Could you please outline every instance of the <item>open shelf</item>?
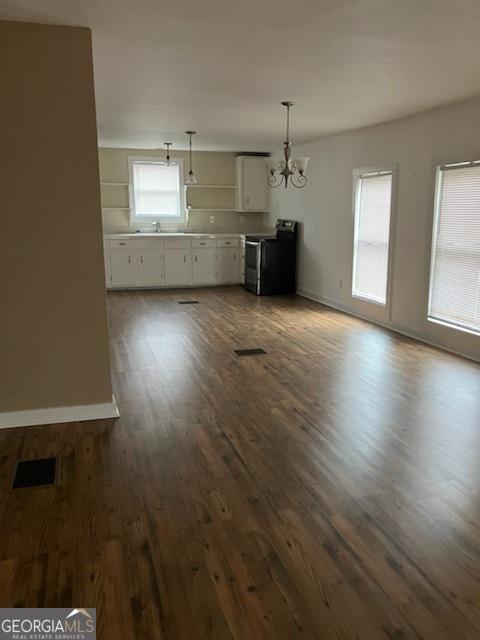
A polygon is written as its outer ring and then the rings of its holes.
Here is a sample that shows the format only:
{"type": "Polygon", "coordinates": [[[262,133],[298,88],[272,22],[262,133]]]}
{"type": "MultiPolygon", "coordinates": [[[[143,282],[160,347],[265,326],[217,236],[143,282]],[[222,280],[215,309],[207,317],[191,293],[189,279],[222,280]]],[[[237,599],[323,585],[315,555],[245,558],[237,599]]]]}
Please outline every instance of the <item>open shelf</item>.
{"type": "Polygon", "coordinates": [[[201,184],[194,184],[190,185],[188,184],[183,185],[187,188],[201,188],[222,189],[234,189],[236,185],[223,185],[201,184]]]}
{"type": "Polygon", "coordinates": [[[190,207],[187,211],[194,212],[235,212],[238,210],[231,208],[196,208],[190,207]]]}

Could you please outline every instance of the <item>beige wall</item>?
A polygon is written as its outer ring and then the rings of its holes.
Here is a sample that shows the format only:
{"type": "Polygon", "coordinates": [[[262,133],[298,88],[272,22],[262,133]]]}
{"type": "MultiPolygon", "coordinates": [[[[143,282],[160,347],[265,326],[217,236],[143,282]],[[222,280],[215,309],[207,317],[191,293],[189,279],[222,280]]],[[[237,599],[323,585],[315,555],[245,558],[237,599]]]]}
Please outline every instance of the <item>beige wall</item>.
{"type": "Polygon", "coordinates": [[[111,402],[111,389],[102,248],[95,110],[90,31],[86,29],[0,21],[1,86],[0,115],[2,123],[2,143],[0,167],[2,201],[0,232],[0,290],[1,302],[0,325],[0,411],[8,411],[111,402]]]}
{"type": "Polygon", "coordinates": [[[303,189],[272,190],[270,223],[277,217],[292,217],[302,222],[299,257],[298,287],[309,295],[342,308],[392,326],[402,331],[480,360],[480,337],[426,321],[429,263],[434,193],[435,166],[441,162],[480,157],[480,97],[388,123],[339,135],[294,149],[296,155],[311,157],[308,174],[310,183],[303,189]],[[399,168],[396,224],[394,235],[391,310],[352,299],[351,292],[353,226],[352,203],[352,170],[357,168],[396,164],[399,168]]]}
{"type": "MultiPolygon", "coordinates": [[[[192,211],[188,221],[188,228],[217,232],[222,229],[240,231],[260,230],[263,223],[263,213],[242,213],[214,210],[222,208],[228,209],[235,208],[235,189],[196,189],[187,190],[187,201],[194,208],[209,210],[200,212],[192,211]],[[213,224],[209,221],[212,215],[216,218],[213,224]]],[[[193,152],[193,166],[198,183],[212,185],[235,185],[235,153],[217,152],[193,152]]],[[[101,182],[115,182],[128,183],[128,156],[153,157],[165,157],[165,150],[125,149],[99,148],[99,155],[101,182]]],[[[121,208],[113,210],[102,210],[104,232],[130,230],[130,212],[121,208]]],[[[129,207],[128,187],[124,186],[109,186],[102,184],[102,206],[107,207],[129,207]]],[[[185,179],[187,177],[189,166],[188,152],[177,151],[173,150],[170,157],[183,158],[185,179]]],[[[137,228],[142,225],[135,224],[133,228],[137,228]]]]}

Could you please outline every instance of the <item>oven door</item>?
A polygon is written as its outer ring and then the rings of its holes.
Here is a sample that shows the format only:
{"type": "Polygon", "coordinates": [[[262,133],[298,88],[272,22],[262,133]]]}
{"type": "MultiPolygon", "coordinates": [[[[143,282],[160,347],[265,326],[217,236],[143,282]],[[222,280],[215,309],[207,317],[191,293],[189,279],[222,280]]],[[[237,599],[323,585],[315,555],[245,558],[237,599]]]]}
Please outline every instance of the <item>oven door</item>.
{"type": "Polygon", "coordinates": [[[245,245],[245,289],[254,292],[259,296],[260,292],[261,254],[262,250],[262,243],[259,241],[254,241],[246,240],[245,245]]]}

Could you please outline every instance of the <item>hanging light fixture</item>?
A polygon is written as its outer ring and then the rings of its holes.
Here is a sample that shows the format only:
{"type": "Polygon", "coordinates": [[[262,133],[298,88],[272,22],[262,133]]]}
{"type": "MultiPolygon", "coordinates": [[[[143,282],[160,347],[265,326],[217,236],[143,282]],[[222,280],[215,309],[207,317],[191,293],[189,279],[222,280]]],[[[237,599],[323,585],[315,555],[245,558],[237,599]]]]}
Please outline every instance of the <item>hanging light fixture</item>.
{"type": "Polygon", "coordinates": [[[169,166],[173,163],[171,163],[170,152],[170,148],[172,145],[172,143],[167,142],[163,145],[167,147],[167,151],[165,160],[165,164],[168,166],[169,166]]]}
{"type": "Polygon", "coordinates": [[[190,185],[198,183],[194,173],[192,165],[192,137],[197,132],[193,131],[187,131],[185,132],[189,137],[189,166],[190,164],[189,170],[188,177],[186,181],[186,184],[190,185]]]}
{"type": "Polygon", "coordinates": [[[283,183],[286,189],[289,183],[298,188],[304,187],[307,182],[306,171],[308,163],[310,158],[291,158],[291,144],[289,136],[289,130],[290,108],[296,104],[292,101],[282,101],[281,104],[287,108],[286,138],[283,149],[284,159],[280,160],[272,157],[267,159],[267,164],[269,175],[268,180],[271,187],[278,187],[283,183]]]}

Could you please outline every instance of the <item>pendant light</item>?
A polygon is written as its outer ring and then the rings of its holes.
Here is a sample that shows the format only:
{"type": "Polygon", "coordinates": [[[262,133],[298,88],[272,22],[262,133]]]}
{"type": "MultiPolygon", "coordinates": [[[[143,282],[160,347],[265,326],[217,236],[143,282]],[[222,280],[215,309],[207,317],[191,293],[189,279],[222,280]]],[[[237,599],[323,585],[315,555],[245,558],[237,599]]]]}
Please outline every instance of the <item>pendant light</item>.
{"type": "Polygon", "coordinates": [[[172,143],[167,142],[163,145],[167,147],[167,151],[165,160],[165,164],[168,166],[169,166],[173,163],[171,163],[170,152],[170,148],[172,145],[172,143]]]}
{"type": "Polygon", "coordinates": [[[310,158],[291,158],[291,145],[289,133],[290,108],[296,104],[292,101],[282,101],[281,104],[286,107],[287,111],[286,138],[283,149],[284,159],[279,161],[274,158],[267,158],[267,164],[269,175],[268,179],[270,186],[277,187],[283,184],[286,189],[289,183],[295,187],[300,188],[304,187],[307,182],[307,178],[305,174],[308,162],[310,158]]]}
{"type": "Polygon", "coordinates": [[[192,185],[198,183],[194,173],[192,163],[192,137],[197,132],[193,131],[187,131],[185,132],[189,137],[189,170],[188,177],[186,181],[186,185],[192,185]]]}

